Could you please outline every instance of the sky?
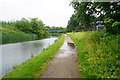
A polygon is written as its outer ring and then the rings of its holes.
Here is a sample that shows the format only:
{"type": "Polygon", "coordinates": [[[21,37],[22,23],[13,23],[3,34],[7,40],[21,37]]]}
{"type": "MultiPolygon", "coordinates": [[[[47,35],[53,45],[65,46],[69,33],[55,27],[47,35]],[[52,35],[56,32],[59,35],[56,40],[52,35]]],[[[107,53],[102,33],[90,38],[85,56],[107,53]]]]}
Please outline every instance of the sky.
{"type": "Polygon", "coordinates": [[[19,20],[24,17],[25,18],[32,18],[36,17],[43,21],[44,24],[51,26],[57,26],[66,27],[68,22],[68,21],[73,13],[74,13],[74,8],[73,10],[72,6],[69,6],[70,2],[70,0],[0,0],[0,20],[9,21],[13,20],[11,21],[19,20]]]}

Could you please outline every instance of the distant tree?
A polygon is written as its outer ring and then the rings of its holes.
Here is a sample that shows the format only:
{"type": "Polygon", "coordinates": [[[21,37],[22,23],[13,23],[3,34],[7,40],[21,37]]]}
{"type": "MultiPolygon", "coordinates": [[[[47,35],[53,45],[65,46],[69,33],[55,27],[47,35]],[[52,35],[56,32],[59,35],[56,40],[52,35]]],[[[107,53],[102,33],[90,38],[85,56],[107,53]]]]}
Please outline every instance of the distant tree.
{"type": "Polygon", "coordinates": [[[92,3],[93,2],[73,2],[75,1],[71,2],[71,4],[75,10],[75,15],[76,15],[75,19],[76,19],[78,23],[82,23],[84,26],[84,28],[89,28],[90,26],[90,22],[94,21],[95,16],[94,13],[96,12],[95,8],[92,3]]]}
{"type": "Polygon", "coordinates": [[[20,30],[26,33],[31,33],[32,29],[32,27],[30,23],[27,19],[23,18],[19,21],[16,21],[15,24],[16,27],[20,30]]]}
{"type": "Polygon", "coordinates": [[[64,30],[66,29],[62,27],[50,26],[46,26],[46,29],[49,30],[64,30]]]}
{"type": "Polygon", "coordinates": [[[75,20],[76,17],[74,13],[70,18],[69,22],[68,20],[67,31],[70,32],[74,30],[76,29],[74,28],[80,24],[76,21],[78,20],[75,20]]]}
{"type": "Polygon", "coordinates": [[[43,29],[45,28],[43,27],[44,25],[42,21],[40,20],[37,19],[39,18],[31,18],[30,21],[32,28],[32,32],[38,35],[38,37],[43,38],[44,33],[45,34],[43,29]]]}
{"type": "Polygon", "coordinates": [[[5,28],[4,29],[12,30],[14,33],[14,31],[18,31],[23,32],[27,34],[34,35],[34,34],[38,36],[38,38],[43,38],[47,36],[48,36],[49,33],[48,32],[46,28],[45,26],[44,28],[45,24],[43,24],[43,22],[37,18],[32,18],[28,19],[22,18],[21,20],[13,21],[5,22],[7,21],[0,21],[0,23],[3,25],[1,26],[5,28]]]}

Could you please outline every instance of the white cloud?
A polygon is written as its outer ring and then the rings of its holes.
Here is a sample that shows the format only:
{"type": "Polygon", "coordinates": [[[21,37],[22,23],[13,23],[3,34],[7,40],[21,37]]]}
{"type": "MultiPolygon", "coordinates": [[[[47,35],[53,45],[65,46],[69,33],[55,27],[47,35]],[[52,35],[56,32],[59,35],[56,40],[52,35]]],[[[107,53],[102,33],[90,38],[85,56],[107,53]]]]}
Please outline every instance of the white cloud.
{"type": "Polygon", "coordinates": [[[69,0],[1,0],[0,3],[0,16],[1,20],[18,20],[22,18],[23,17],[27,18],[31,17],[34,18],[32,17],[37,17],[43,21],[44,23],[44,24],[52,26],[59,26],[66,27],[67,25],[67,23],[69,19],[70,18],[74,11],[72,7],[70,6],[69,5],[70,1],[69,3],[69,0]]]}

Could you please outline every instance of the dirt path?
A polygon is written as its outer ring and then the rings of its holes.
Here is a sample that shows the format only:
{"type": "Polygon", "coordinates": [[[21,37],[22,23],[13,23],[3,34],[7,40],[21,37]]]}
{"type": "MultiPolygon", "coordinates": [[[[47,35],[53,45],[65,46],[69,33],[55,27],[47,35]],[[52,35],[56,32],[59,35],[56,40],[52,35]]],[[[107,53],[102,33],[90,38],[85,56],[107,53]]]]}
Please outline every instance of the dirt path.
{"type": "Polygon", "coordinates": [[[65,35],[65,40],[63,45],[55,56],[48,65],[48,69],[42,73],[40,77],[43,78],[78,78],[80,77],[78,64],[77,60],[78,61],[77,51],[74,46],[74,42],[71,40],[69,36],[65,35]]]}

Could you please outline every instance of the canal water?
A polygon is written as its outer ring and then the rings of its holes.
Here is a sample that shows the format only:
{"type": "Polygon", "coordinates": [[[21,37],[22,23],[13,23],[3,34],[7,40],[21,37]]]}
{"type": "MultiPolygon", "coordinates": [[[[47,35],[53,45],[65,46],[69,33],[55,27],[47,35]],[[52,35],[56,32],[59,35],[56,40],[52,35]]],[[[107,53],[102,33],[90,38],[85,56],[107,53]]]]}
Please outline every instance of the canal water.
{"type": "Polygon", "coordinates": [[[0,65],[3,65],[0,67],[1,69],[2,66],[2,72],[1,70],[0,68],[0,71],[1,72],[3,73],[1,74],[4,75],[7,73],[8,73],[13,70],[13,66],[17,66],[24,62],[25,61],[31,58],[31,56],[35,56],[39,54],[44,50],[42,49],[49,47],[49,45],[52,45],[57,38],[58,40],[58,37],[50,37],[52,38],[48,38],[40,40],[31,41],[16,43],[6,44],[0,45],[1,48],[2,46],[2,53],[0,53],[2,55],[2,59],[0,59],[0,65]]]}

